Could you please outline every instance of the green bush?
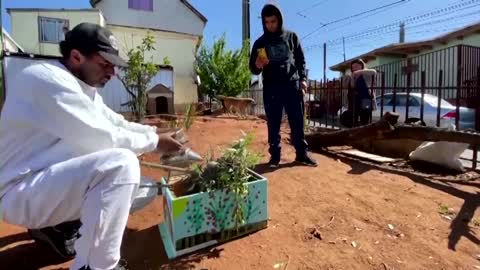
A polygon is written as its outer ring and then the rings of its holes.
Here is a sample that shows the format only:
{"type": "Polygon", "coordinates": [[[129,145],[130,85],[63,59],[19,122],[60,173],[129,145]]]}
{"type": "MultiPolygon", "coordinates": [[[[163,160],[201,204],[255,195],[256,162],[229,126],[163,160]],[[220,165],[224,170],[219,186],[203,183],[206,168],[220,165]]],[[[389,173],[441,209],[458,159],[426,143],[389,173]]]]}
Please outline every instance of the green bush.
{"type": "Polygon", "coordinates": [[[233,96],[237,96],[249,88],[249,83],[251,79],[251,73],[249,69],[249,43],[245,42],[241,49],[233,50],[227,50],[225,34],[220,39],[216,40],[211,49],[204,45],[201,48],[196,58],[195,69],[201,81],[200,89],[201,93],[210,97],[215,97],[216,95],[233,96]]]}

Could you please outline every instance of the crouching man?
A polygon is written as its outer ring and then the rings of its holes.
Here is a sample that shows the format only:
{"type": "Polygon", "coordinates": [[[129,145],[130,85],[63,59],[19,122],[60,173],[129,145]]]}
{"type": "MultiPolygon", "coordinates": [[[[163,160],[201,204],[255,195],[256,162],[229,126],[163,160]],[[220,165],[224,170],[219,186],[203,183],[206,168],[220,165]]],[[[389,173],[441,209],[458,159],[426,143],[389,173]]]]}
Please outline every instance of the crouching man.
{"type": "Polygon", "coordinates": [[[97,25],[85,23],[77,26],[67,34],[65,39],[59,46],[64,59],[56,63],[38,63],[25,68],[12,79],[0,121],[0,209],[6,222],[34,229],[37,240],[46,241],[58,250],[65,252],[73,243],[76,254],[71,270],[96,270],[125,269],[120,263],[120,248],[132,201],[140,181],[140,167],[137,156],[144,153],[159,150],[165,153],[171,153],[182,149],[182,145],[169,136],[157,135],[155,127],[129,122],[106,106],[95,87],[103,87],[114,75],[114,67],[128,65],[120,58],[115,39],[111,32],[97,25]],[[80,237],[66,240],[64,233],[69,228],[75,232],[77,220],[81,220],[80,237]],[[55,226],[63,223],[65,230],[55,226]]]}

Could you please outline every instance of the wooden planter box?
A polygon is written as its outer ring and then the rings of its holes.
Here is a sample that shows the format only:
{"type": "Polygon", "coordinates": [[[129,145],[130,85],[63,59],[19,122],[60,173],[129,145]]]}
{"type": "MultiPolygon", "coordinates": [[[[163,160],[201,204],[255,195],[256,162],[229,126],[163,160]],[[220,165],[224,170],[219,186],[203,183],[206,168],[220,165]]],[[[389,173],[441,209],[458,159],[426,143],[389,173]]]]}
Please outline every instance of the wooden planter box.
{"type": "MultiPolygon", "coordinates": [[[[163,188],[163,198],[164,222],[159,225],[160,233],[168,258],[171,259],[214,245],[228,241],[251,233],[266,228],[268,219],[268,208],[267,179],[251,171],[251,173],[257,180],[247,183],[248,191],[248,196],[244,199],[240,203],[244,216],[245,223],[236,226],[233,214],[235,203],[235,194],[220,190],[212,192],[204,192],[181,197],[177,197],[167,188],[163,188]]],[[[165,179],[161,179],[162,183],[166,184],[165,179]]]]}

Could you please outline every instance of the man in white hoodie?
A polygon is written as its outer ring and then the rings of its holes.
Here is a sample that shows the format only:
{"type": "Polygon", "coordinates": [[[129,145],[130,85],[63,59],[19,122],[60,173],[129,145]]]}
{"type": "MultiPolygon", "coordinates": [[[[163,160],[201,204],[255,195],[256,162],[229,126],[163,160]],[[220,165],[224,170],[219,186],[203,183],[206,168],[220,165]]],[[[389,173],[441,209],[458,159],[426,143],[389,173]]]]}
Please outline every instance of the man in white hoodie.
{"type": "Polygon", "coordinates": [[[126,62],[120,58],[115,39],[111,32],[97,25],[85,23],[77,26],[66,34],[66,39],[59,45],[64,60],[54,64],[38,63],[25,68],[9,81],[7,95],[0,121],[0,202],[0,212],[6,222],[36,230],[38,238],[60,248],[65,245],[61,230],[52,229],[56,225],[81,220],[80,237],[74,241],[76,256],[71,270],[90,269],[96,270],[125,269],[120,263],[120,248],[132,201],[140,181],[140,167],[137,155],[157,150],[166,153],[182,150],[182,145],[169,136],[157,134],[155,127],[129,122],[106,106],[95,87],[102,87],[115,75],[114,66],[126,66],[126,62]]]}

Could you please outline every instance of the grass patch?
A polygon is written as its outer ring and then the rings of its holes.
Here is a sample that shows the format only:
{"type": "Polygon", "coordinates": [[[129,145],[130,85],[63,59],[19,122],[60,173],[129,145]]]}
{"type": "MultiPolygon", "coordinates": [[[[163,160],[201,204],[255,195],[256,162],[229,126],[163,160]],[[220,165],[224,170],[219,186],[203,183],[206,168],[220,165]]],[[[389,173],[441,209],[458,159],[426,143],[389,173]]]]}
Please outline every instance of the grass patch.
{"type": "Polygon", "coordinates": [[[438,213],[442,215],[452,215],[455,213],[451,211],[449,206],[445,204],[440,204],[439,206],[438,213]]]}

